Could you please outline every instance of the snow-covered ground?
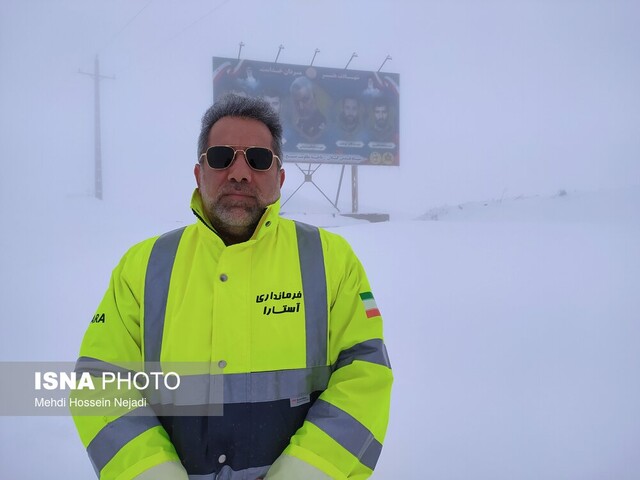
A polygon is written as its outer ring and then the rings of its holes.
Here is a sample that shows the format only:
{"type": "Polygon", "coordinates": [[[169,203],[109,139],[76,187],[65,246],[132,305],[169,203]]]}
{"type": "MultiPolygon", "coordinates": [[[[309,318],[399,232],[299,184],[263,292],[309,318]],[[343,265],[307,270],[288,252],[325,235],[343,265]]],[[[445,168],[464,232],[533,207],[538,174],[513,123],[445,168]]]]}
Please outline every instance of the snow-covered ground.
{"type": "MultiPolygon", "coordinates": [[[[366,268],[386,325],[386,340],[395,374],[391,420],[383,452],[374,479],[640,479],[640,414],[640,300],[637,277],[640,270],[640,188],[614,192],[569,193],[561,196],[522,198],[424,209],[424,218],[433,218],[437,209],[437,221],[407,220],[375,224],[356,223],[332,228],[350,241],[366,268]]],[[[82,336],[119,257],[133,242],[192,221],[186,205],[184,216],[151,214],[138,204],[126,210],[89,199],[75,197],[3,212],[4,234],[0,238],[3,332],[0,338],[0,360],[74,361],[82,336]]],[[[95,477],[69,417],[8,417],[0,418],[0,479],[89,479],[95,477]]],[[[317,221],[332,224],[327,214],[317,221]]]]}

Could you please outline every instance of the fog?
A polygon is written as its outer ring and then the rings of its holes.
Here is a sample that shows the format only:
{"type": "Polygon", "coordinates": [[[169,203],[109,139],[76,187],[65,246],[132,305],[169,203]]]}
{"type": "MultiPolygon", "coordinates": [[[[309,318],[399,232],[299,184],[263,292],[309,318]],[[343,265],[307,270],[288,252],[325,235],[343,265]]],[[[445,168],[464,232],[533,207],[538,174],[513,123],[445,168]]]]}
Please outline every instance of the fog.
{"type": "MultiPolygon", "coordinates": [[[[102,0],[0,0],[0,242],[1,360],[74,361],[82,335],[119,256],[134,242],[193,221],[189,207],[200,117],[212,101],[211,60],[212,56],[236,57],[242,41],[242,58],[272,62],[283,44],[278,62],[308,64],[318,48],[314,66],[344,67],[355,52],[350,68],[376,71],[389,54],[384,70],[400,74],[400,167],[359,167],[360,212],[389,213],[396,223],[349,227],[344,231],[364,261],[385,318],[396,379],[393,417],[379,478],[393,478],[399,464],[408,472],[422,472],[423,437],[415,431],[413,407],[425,410],[424,429],[434,432],[425,447],[434,479],[456,466],[462,478],[535,478],[581,478],[596,474],[635,479],[640,468],[633,458],[639,422],[628,422],[638,402],[637,305],[632,284],[638,265],[638,188],[640,184],[640,29],[640,2],[613,0],[414,1],[102,0]],[[104,201],[94,200],[94,85],[90,76],[98,53],[101,67],[101,106],[104,201]],[[491,394],[466,389],[476,379],[474,355],[457,357],[461,345],[477,349],[476,336],[484,338],[491,394]],[[421,348],[426,336],[429,371],[419,397],[414,392],[415,379],[425,374],[409,353],[421,348]],[[513,469],[496,476],[492,461],[504,454],[503,445],[511,449],[513,469]],[[599,368],[597,387],[610,395],[601,404],[589,381],[592,368],[599,368]],[[580,383],[555,383],[557,366],[580,383]],[[607,362],[597,367],[591,348],[601,347],[607,362]],[[436,215],[462,224],[415,222],[436,215]],[[535,401],[547,391],[559,397],[549,405],[535,401]],[[457,391],[459,403],[470,402],[469,411],[450,408],[457,391]],[[471,412],[478,423],[468,425],[459,411],[471,412]],[[513,418],[496,411],[521,408],[513,418]],[[527,435],[513,437],[522,420],[527,435]],[[505,419],[497,431],[492,417],[505,419]],[[590,330],[575,339],[576,327],[590,330]],[[461,449],[468,464],[457,462],[461,449]],[[396,246],[405,255],[388,254],[396,246]],[[510,330],[518,324],[527,335],[510,330]],[[521,371],[519,362],[533,365],[521,371]]],[[[34,479],[49,469],[46,460],[32,461],[29,449],[54,451],[54,478],[80,478],[91,471],[69,419],[3,418],[1,464],[15,477],[28,464],[34,479]]],[[[285,207],[293,216],[311,212],[324,221],[334,207],[307,185],[285,207]]],[[[340,167],[323,165],[314,178],[330,197],[335,197],[340,167]]],[[[287,164],[286,198],[303,179],[293,164],[287,164]]],[[[339,209],[351,211],[349,183],[344,182],[339,209]]]]}
{"type": "MultiPolygon", "coordinates": [[[[272,61],[283,44],[279,62],[309,64],[317,47],[316,66],[343,67],[357,51],[350,68],[378,70],[388,53],[392,57],[383,70],[400,73],[401,166],[397,167],[360,167],[360,210],[417,215],[438,204],[568,190],[593,190],[638,184],[640,177],[640,60],[638,56],[640,3],[629,1],[454,1],[450,2],[334,1],[197,1],[137,0],[101,1],[1,0],[0,5],[0,157],[3,169],[0,190],[3,210],[39,197],[92,195],[93,187],[93,80],[78,71],[93,72],[94,57],[99,52],[102,75],[116,77],[101,81],[104,200],[130,205],[133,196],[148,209],[175,209],[176,215],[184,215],[193,181],[192,169],[200,117],[211,101],[211,56],[236,57],[242,40],[242,58],[272,61]]],[[[316,178],[332,199],[338,185],[339,167],[324,166],[316,178]]],[[[284,196],[300,184],[300,174],[291,164],[284,196]]],[[[348,182],[342,193],[341,211],[351,210],[348,182]]],[[[317,194],[318,210],[332,207],[317,194]]],[[[287,207],[297,209],[294,199],[287,207]]]]}

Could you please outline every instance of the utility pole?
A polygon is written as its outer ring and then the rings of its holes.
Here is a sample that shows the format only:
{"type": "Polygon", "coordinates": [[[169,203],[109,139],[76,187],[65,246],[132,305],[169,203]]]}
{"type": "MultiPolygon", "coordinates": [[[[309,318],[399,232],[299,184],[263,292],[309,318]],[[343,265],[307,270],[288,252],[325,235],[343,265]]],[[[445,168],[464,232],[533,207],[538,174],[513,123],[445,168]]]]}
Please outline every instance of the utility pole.
{"type": "Polygon", "coordinates": [[[100,108],[100,79],[116,79],[112,76],[104,76],[100,74],[99,57],[100,56],[96,55],[94,65],[94,72],[90,73],[79,70],[79,73],[93,77],[94,81],[94,167],[95,179],[94,194],[97,199],[102,200],[103,196],[102,169],[101,144],[100,108]]]}

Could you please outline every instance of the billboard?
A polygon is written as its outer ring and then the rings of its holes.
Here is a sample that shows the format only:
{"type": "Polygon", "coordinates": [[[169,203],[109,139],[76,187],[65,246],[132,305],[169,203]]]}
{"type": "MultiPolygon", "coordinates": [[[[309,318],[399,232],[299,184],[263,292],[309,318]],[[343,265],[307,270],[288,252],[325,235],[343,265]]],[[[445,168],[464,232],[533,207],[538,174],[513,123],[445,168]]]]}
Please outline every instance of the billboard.
{"type": "Polygon", "coordinates": [[[265,98],[279,114],[284,128],[283,141],[284,162],[372,165],[399,165],[399,74],[341,69],[213,57],[213,81],[214,101],[228,93],[265,98]]]}

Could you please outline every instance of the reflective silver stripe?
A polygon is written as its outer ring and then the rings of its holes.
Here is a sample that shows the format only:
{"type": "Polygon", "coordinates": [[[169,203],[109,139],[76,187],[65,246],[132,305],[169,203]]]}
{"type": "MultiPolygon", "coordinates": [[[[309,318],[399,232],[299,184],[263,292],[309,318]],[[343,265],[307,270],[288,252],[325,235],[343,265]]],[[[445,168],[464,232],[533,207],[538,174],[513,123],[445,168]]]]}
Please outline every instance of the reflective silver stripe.
{"type": "Polygon", "coordinates": [[[302,282],[305,311],[306,339],[306,353],[307,367],[322,366],[327,364],[327,332],[328,328],[326,279],[322,247],[319,228],[295,221],[302,282]]]}
{"type": "Polygon", "coordinates": [[[99,473],[114,456],[130,441],[144,432],[160,424],[157,418],[148,412],[141,412],[141,410],[149,409],[149,407],[141,407],[130,412],[104,426],[87,447],[87,451],[94,468],[99,477],[99,473]]]}
{"type": "Polygon", "coordinates": [[[74,371],[80,373],[88,372],[93,376],[99,377],[106,372],[125,374],[132,371],[98,359],[90,357],[79,357],[76,363],[74,371]]]}
{"type": "Polygon", "coordinates": [[[373,470],[376,464],[382,448],[382,444],[376,440],[372,433],[361,423],[345,411],[319,398],[310,409],[306,419],[321,429],[347,450],[359,459],[361,463],[373,470]]]}
{"type": "Polygon", "coordinates": [[[161,235],[155,242],[151,252],[146,272],[145,284],[144,313],[144,356],[145,362],[159,362],[167,299],[172,270],[180,239],[186,227],[183,227],[161,235]]]}
{"type": "Polygon", "coordinates": [[[203,475],[188,475],[189,480],[241,480],[261,478],[268,472],[270,466],[257,467],[253,467],[237,471],[226,465],[220,471],[217,475],[214,473],[203,475]]]}
{"type": "Polygon", "coordinates": [[[241,374],[230,374],[224,375],[224,399],[225,403],[263,402],[286,399],[318,391],[324,391],[328,384],[331,373],[329,366],[311,368],[241,374]]]}
{"type": "Polygon", "coordinates": [[[353,346],[348,349],[344,350],[339,354],[338,359],[334,367],[335,370],[348,365],[357,360],[364,361],[377,364],[391,368],[390,362],[388,356],[385,345],[381,339],[372,339],[360,343],[353,346]]]}
{"type": "Polygon", "coordinates": [[[228,404],[265,402],[289,399],[325,390],[329,381],[332,369],[328,366],[312,368],[238,374],[210,375],[181,375],[179,388],[172,390],[166,389],[162,383],[159,391],[149,391],[151,404],[175,405],[180,406],[201,405],[211,403],[221,403],[228,404]],[[224,390],[220,391],[221,386],[224,390]]]}

